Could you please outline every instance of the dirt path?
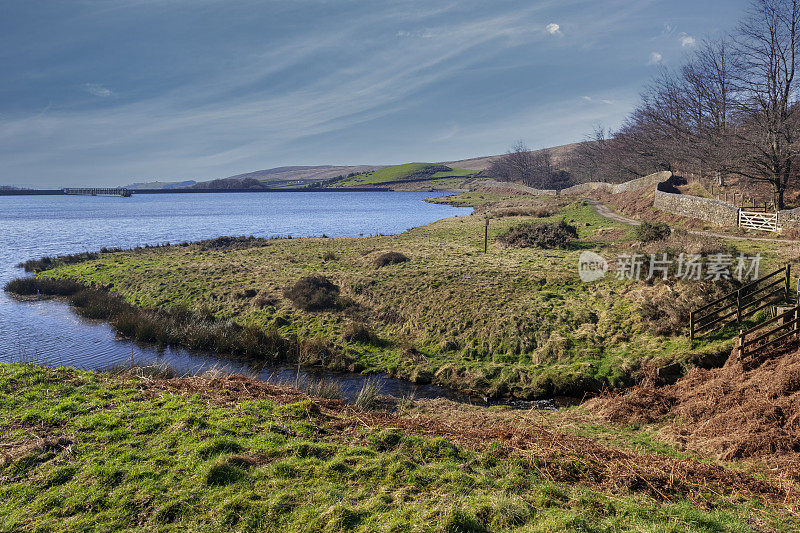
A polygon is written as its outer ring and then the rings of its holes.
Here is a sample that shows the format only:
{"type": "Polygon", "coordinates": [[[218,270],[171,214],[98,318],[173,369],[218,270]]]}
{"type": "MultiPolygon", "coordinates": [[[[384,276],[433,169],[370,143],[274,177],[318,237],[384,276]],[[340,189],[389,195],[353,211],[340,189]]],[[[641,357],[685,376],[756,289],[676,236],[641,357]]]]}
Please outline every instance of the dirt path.
{"type": "MultiPolygon", "coordinates": [[[[621,223],[634,226],[641,226],[641,221],[636,220],[612,211],[607,205],[597,200],[589,198],[580,198],[595,208],[596,212],[602,216],[621,223]]],[[[736,240],[769,242],[788,243],[800,243],[800,240],[779,239],[773,238],[760,237],[738,236],[715,232],[696,230],[687,230],[688,233],[695,235],[716,238],[720,238],[736,240]]]]}

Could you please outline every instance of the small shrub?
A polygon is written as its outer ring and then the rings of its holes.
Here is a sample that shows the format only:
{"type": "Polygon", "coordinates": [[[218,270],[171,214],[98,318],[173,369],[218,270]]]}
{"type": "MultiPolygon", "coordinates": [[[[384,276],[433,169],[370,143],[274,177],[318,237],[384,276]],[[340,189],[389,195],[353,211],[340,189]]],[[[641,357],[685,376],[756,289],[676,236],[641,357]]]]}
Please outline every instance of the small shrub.
{"type": "Polygon", "coordinates": [[[301,278],[290,288],[284,289],[284,296],[291,301],[297,307],[306,311],[318,311],[330,309],[337,307],[337,300],[340,291],[339,287],[324,276],[316,275],[301,278]]]}
{"type": "Polygon", "coordinates": [[[344,341],[353,342],[357,342],[375,345],[379,343],[379,339],[376,333],[368,325],[361,323],[351,323],[345,327],[342,336],[344,341]]]}
{"type": "Polygon", "coordinates": [[[394,251],[390,251],[379,254],[374,260],[374,264],[378,267],[381,267],[392,264],[397,264],[405,262],[410,260],[407,256],[399,252],[394,251]]]}
{"type": "Polygon", "coordinates": [[[671,235],[671,230],[669,226],[663,223],[656,223],[642,222],[642,224],[636,227],[634,230],[636,237],[639,241],[646,242],[653,242],[667,239],[671,235]]]}
{"type": "Polygon", "coordinates": [[[548,248],[565,247],[578,236],[576,227],[562,220],[557,223],[547,223],[543,224],[529,223],[520,224],[511,228],[499,236],[497,240],[507,246],[519,248],[530,247],[548,248]]]}
{"type": "Polygon", "coordinates": [[[322,259],[325,261],[334,261],[338,259],[338,257],[335,253],[331,251],[328,251],[323,254],[322,259]]]}
{"type": "Polygon", "coordinates": [[[556,208],[547,207],[521,206],[517,206],[513,207],[509,207],[499,208],[491,211],[487,214],[493,218],[497,218],[519,216],[530,216],[538,218],[545,218],[556,214],[557,210],[556,208]]]}

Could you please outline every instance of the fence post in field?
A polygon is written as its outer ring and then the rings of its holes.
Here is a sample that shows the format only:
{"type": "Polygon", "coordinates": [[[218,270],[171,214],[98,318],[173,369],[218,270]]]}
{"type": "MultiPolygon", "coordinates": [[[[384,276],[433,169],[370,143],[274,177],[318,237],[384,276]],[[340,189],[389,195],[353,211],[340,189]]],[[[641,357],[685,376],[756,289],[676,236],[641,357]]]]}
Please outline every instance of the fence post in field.
{"type": "Polygon", "coordinates": [[[744,346],[745,336],[744,331],[740,329],[738,340],[737,350],[738,358],[741,363],[744,357],[744,346]]]}
{"type": "Polygon", "coordinates": [[[690,340],[692,347],[693,345],[694,338],[695,332],[695,328],[694,311],[690,311],[690,340]]]}
{"type": "Polygon", "coordinates": [[[486,254],[488,250],[488,233],[489,221],[489,217],[486,217],[484,237],[484,253],[486,254]]]}

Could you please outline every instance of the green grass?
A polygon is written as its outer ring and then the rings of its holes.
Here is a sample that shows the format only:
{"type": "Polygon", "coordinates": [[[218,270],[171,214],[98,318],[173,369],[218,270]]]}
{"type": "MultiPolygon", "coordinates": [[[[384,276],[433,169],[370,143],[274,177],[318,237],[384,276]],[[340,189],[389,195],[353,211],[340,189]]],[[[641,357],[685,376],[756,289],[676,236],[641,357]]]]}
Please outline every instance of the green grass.
{"type": "Polygon", "coordinates": [[[416,177],[433,178],[462,177],[477,173],[476,171],[465,169],[457,169],[443,170],[429,174],[424,173],[427,170],[436,167],[442,167],[442,165],[431,163],[407,163],[388,167],[335,182],[331,186],[338,187],[344,187],[376,185],[387,182],[406,180],[410,180],[416,177]]]}
{"type": "Polygon", "coordinates": [[[322,414],[309,401],[281,404],[268,400],[216,401],[204,394],[180,395],[170,389],[148,389],[150,382],[98,373],[0,363],[0,531],[109,531],[113,530],[314,532],[321,531],[596,531],[752,531],[758,529],[791,530],[799,525],[786,510],[755,501],[720,496],[708,491],[704,507],[679,498],[665,504],[624,490],[610,495],[579,485],[549,481],[530,461],[462,448],[438,437],[421,437],[394,429],[370,427],[343,435],[336,429],[340,421],[322,414]]]}
{"type": "MultiPolygon", "coordinates": [[[[480,215],[447,219],[397,235],[346,239],[292,239],[260,241],[244,248],[204,250],[196,245],[106,254],[98,259],[48,270],[39,276],[51,278],[71,278],[89,284],[109,286],[129,302],[140,307],[187,308],[247,326],[277,330],[286,338],[313,339],[355,371],[384,371],[397,376],[422,381],[432,380],[443,385],[488,396],[542,397],[553,394],[578,395],[605,387],[620,388],[632,385],[642,365],[699,360],[730,351],[732,340],[724,338],[708,341],[693,350],[685,335],[657,336],[638,312],[639,302],[648,297],[648,284],[616,280],[612,275],[589,285],[577,279],[578,255],[585,249],[613,255],[631,249],[632,229],[599,216],[592,207],[579,202],[558,206],[555,198],[536,200],[554,205],[557,212],[549,217],[509,216],[491,220],[489,254],[483,254],[484,218],[480,215]],[[563,218],[578,227],[579,239],[569,250],[511,249],[496,244],[496,237],[521,222],[555,222],[563,218]],[[310,274],[323,274],[339,286],[348,306],[338,310],[308,313],[295,308],[283,295],[283,289],[310,274]],[[355,322],[368,324],[381,342],[365,343],[344,340],[344,331],[355,322]],[[388,251],[399,251],[411,259],[407,262],[378,268],[374,257],[388,251]]],[[[473,202],[499,202],[499,195],[471,193],[473,202]]]]}
{"type": "Polygon", "coordinates": [[[450,169],[452,170],[438,172],[431,175],[430,178],[460,177],[466,176],[470,176],[477,173],[477,171],[469,169],[450,169]]]}

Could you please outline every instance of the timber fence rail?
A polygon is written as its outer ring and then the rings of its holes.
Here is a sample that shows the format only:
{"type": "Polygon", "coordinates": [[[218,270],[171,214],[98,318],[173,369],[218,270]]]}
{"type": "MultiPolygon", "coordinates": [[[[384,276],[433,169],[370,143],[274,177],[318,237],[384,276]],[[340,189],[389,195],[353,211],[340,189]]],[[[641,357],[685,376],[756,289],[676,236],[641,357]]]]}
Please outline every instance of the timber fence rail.
{"type": "Polygon", "coordinates": [[[690,340],[719,330],[733,323],[739,323],[761,310],[789,299],[790,273],[790,265],[781,268],[705,305],[690,312],[690,340]]]}
{"type": "Polygon", "coordinates": [[[739,333],[737,345],[737,354],[740,361],[757,350],[761,350],[787,343],[794,337],[795,342],[800,336],[800,306],[796,305],[757,326],[739,333]]]}

